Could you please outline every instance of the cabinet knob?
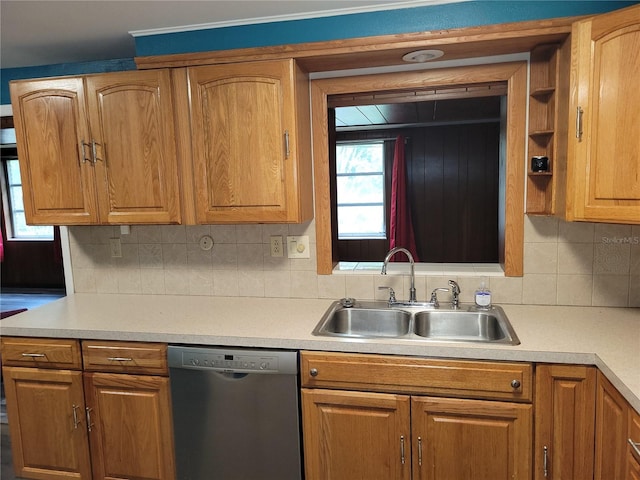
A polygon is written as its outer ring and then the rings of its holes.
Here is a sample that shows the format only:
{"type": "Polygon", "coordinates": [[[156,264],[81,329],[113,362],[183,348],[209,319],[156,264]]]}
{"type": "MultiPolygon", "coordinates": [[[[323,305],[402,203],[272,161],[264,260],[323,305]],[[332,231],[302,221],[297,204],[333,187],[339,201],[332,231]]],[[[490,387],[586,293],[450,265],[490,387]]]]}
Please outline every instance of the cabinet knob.
{"type": "Polygon", "coordinates": [[[319,373],[317,369],[315,368],[311,368],[313,369],[310,369],[309,373],[312,377],[316,377],[318,374],[319,373]]]}
{"type": "Polygon", "coordinates": [[[519,380],[515,379],[511,381],[511,386],[513,389],[517,389],[520,388],[521,384],[521,382],[519,380]]]}

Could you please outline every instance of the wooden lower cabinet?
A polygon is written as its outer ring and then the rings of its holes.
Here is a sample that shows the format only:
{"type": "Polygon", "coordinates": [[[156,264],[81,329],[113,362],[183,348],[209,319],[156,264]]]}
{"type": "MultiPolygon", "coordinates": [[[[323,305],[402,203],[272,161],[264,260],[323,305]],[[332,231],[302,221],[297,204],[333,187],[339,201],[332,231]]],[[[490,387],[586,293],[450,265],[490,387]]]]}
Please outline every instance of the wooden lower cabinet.
{"type": "Polygon", "coordinates": [[[458,480],[495,480],[529,479],[531,475],[531,451],[532,405],[490,401],[427,397],[365,392],[312,389],[302,389],[302,397],[306,474],[307,480],[386,480],[391,479],[458,480]]]}
{"type": "Polygon", "coordinates": [[[3,367],[3,376],[11,438],[13,465],[17,477],[46,480],[51,479],[91,479],[91,466],[85,416],[85,406],[83,390],[82,372],[78,371],[15,367],[3,367]]]}
{"type": "Polygon", "coordinates": [[[169,480],[174,478],[175,472],[171,424],[169,379],[165,377],[104,373],[84,373],[85,394],[88,410],[90,444],[94,480],[138,478],[153,480],[169,480]]]}
{"type": "Polygon", "coordinates": [[[168,369],[166,365],[166,344],[127,342],[82,342],[83,349],[93,353],[83,361],[92,368],[119,371],[115,373],[81,371],[80,342],[73,340],[27,339],[2,337],[3,375],[15,473],[17,477],[40,480],[122,480],[126,479],[175,480],[175,469],[168,369]],[[55,367],[61,364],[69,365],[68,370],[55,367]],[[129,369],[137,373],[123,373],[129,369]]]}
{"type": "Polygon", "coordinates": [[[412,397],[413,478],[423,480],[438,480],[442,479],[457,480],[506,480],[531,478],[532,406],[524,404],[478,400],[424,397],[412,397]]]}
{"type": "Polygon", "coordinates": [[[597,377],[596,410],[596,421],[595,472],[594,476],[595,480],[624,480],[624,468],[627,449],[628,406],[626,401],[613,385],[599,372],[597,377]]]}
{"type": "Polygon", "coordinates": [[[627,466],[625,480],[640,480],[640,414],[629,408],[629,421],[626,464],[627,466]]]}
{"type": "Polygon", "coordinates": [[[402,395],[316,389],[302,389],[303,429],[307,480],[398,480],[411,478],[410,413],[410,396],[402,395]]]}
{"type": "Polygon", "coordinates": [[[596,391],[596,368],[587,366],[563,365],[536,365],[535,419],[534,480],[593,480],[595,399],[596,391]]]}

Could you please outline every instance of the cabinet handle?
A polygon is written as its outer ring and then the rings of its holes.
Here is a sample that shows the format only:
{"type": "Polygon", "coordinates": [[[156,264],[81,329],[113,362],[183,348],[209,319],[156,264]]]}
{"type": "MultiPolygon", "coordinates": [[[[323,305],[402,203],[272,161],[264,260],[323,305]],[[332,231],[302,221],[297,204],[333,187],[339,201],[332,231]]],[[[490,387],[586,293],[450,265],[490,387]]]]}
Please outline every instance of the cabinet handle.
{"type": "Polygon", "coordinates": [[[91,411],[92,409],[88,407],[85,407],[86,416],[87,420],[87,428],[89,432],[91,432],[94,425],[91,420],[91,411]]]}
{"type": "Polygon", "coordinates": [[[99,143],[92,139],[91,143],[92,159],[92,164],[96,164],[98,160],[103,161],[103,159],[98,157],[97,152],[97,146],[102,146],[104,151],[104,149],[103,145],[99,143]]]}
{"type": "Polygon", "coordinates": [[[543,474],[545,478],[548,477],[548,447],[544,445],[543,450],[543,474]]]}
{"type": "Polygon", "coordinates": [[[84,141],[84,139],[83,139],[80,144],[80,154],[81,162],[84,163],[87,161],[91,161],[91,159],[86,157],[85,153],[85,149],[88,147],[92,147],[90,146],[92,145],[84,141]]]}
{"type": "Polygon", "coordinates": [[[580,106],[577,107],[576,118],[576,137],[580,142],[582,139],[582,133],[583,135],[582,126],[582,119],[584,111],[583,110],[580,106]]]}
{"type": "Polygon", "coordinates": [[[284,134],[285,142],[285,157],[288,158],[289,158],[290,154],[290,146],[289,131],[287,130],[286,129],[284,134]]]}
{"type": "Polygon", "coordinates": [[[317,376],[319,372],[318,371],[316,368],[311,368],[309,372],[310,376],[315,377],[317,376]]]}
{"type": "Polygon", "coordinates": [[[418,437],[418,462],[419,466],[422,466],[422,438],[420,437],[418,437]]]}
{"type": "Polygon", "coordinates": [[[401,464],[404,465],[405,463],[405,440],[404,436],[402,436],[400,437],[401,457],[401,464]]]}
{"type": "Polygon", "coordinates": [[[521,385],[521,383],[519,380],[515,379],[511,381],[511,384],[510,384],[513,389],[519,389],[521,385]]]}
{"type": "Polygon", "coordinates": [[[637,443],[635,442],[630,438],[629,437],[628,442],[634,451],[635,451],[636,455],[640,456],[640,442],[637,443]]]}
{"type": "Polygon", "coordinates": [[[133,361],[133,359],[129,357],[108,357],[107,359],[110,361],[129,362],[133,361]]]}
{"type": "Polygon", "coordinates": [[[73,419],[74,429],[77,429],[79,424],[80,423],[78,418],[77,409],[79,408],[77,405],[73,404],[72,407],[72,411],[73,419]]]}
{"type": "Polygon", "coordinates": [[[46,355],[41,353],[22,353],[23,358],[24,357],[33,358],[42,358],[46,357],[46,355]]]}

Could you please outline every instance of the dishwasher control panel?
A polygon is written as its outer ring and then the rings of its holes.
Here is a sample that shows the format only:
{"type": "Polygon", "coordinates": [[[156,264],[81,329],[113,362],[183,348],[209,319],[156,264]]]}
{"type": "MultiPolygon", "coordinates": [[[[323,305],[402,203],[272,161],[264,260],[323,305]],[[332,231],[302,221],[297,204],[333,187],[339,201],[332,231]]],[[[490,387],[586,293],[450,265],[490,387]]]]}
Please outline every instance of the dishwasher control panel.
{"type": "Polygon", "coordinates": [[[168,346],[169,368],[187,368],[239,373],[296,373],[297,369],[297,352],[284,351],[227,349],[184,347],[168,346]],[[291,372],[292,367],[296,371],[291,372]]]}

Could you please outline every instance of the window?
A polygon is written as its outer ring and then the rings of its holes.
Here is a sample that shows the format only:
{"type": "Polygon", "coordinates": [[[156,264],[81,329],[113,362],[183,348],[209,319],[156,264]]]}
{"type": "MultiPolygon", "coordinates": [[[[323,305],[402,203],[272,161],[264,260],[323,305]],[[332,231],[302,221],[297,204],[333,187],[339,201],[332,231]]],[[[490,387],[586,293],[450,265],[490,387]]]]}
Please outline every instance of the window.
{"type": "Polygon", "coordinates": [[[386,238],[385,203],[385,192],[384,145],[382,141],[336,144],[337,209],[338,215],[338,239],[373,239],[386,238]]]}
{"type": "Polygon", "coordinates": [[[3,153],[3,160],[5,171],[6,198],[7,202],[5,213],[6,213],[8,234],[9,238],[23,240],[53,240],[53,226],[31,226],[26,224],[23,200],[22,189],[18,159],[13,156],[5,156],[3,153]]]}

